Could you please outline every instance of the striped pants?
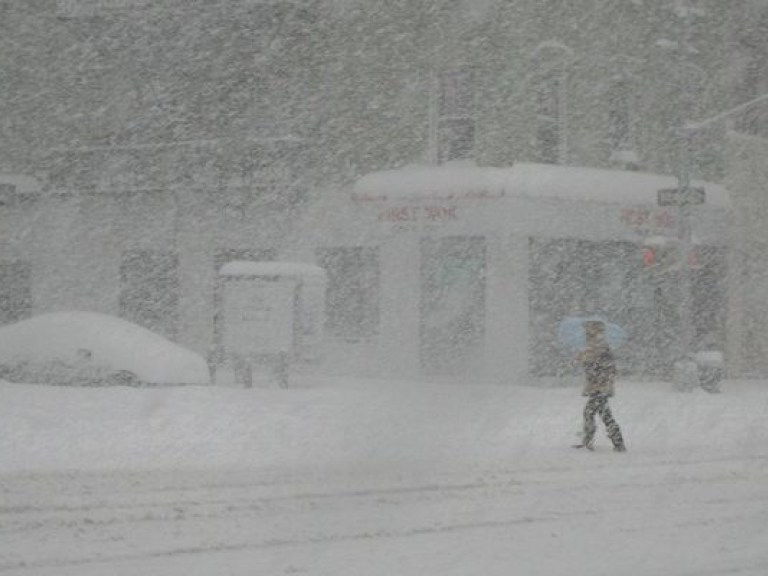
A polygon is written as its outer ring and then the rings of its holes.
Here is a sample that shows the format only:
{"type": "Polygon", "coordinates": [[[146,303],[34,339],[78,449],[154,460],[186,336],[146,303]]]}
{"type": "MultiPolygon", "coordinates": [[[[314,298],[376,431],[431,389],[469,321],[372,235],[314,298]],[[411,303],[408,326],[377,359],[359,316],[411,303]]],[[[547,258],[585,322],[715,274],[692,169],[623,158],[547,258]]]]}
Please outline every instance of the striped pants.
{"type": "Polygon", "coordinates": [[[608,404],[608,395],[601,392],[589,394],[589,398],[583,412],[583,437],[584,445],[591,448],[594,444],[594,438],[597,427],[595,421],[595,415],[600,416],[606,428],[607,435],[612,442],[615,449],[624,450],[624,443],[621,431],[619,426],[614,419],[608,404]]]}

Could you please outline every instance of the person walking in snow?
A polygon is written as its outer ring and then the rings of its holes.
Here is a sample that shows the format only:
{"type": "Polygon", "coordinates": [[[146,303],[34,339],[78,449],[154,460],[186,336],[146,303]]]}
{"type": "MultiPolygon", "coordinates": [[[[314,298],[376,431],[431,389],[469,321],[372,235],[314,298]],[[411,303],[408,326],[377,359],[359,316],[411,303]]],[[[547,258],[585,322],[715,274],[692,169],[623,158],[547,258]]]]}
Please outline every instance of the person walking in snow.
{"type": "Polygon", "coordinates": [[[583,434],[582,443],[576,447],[585,447],[593,451],[596,431],[595,415],[599,415],[604,423],[608,437],[612,441],[614,450],[622,452],[626,449],[620,428],[614,419],[607,400],[614,395],[615,380],[617,372],[615,358],[605,338],[605,323],[598,321],[588,321],[584,323],[586,342],[586,348],[578,356],[578,360],[582,363],[586,378],[583,394],[588,399],[583,412],[583,434]]]}

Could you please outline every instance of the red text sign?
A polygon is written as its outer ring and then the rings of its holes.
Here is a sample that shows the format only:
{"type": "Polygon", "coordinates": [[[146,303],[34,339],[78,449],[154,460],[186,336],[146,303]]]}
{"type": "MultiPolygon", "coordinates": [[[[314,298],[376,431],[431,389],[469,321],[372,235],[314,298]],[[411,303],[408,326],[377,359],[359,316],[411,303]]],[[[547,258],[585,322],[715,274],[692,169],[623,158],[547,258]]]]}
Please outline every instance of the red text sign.
{"type": "Polygon", "coordinates": [[[379,212],[378,219],[381,222],[387,222],[398,223],[423,221],[428,222],[440,222],[455,221],[459,219],[458,210],[457,206],[429,205],[427,206],[404,206],[390,207],[379,212]]]}
{"type": "Polygon", "coordinates": [[[638,207],[629,207],[621,209],[621,222],[630,227],[635,228],[662,228],[666,229],[675,227],[675,219],[671,212],[667,210],[656,210],[648,208],[638,207]]]}

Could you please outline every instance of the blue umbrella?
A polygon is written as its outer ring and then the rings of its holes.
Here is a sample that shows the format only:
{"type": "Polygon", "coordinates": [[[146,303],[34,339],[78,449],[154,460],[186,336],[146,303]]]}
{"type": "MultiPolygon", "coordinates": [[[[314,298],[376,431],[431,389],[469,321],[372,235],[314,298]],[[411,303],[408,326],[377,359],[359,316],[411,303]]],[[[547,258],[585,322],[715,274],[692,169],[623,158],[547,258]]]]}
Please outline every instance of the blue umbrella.
{"type": "Polygon", "coordinates": [[[586,346],[586,339],[584,323],[593,321],[602,322],[605,326],[605,338],[608,344],[612,348],[617,348],[623,345],[628,338],[628,334],[623,328],[616,324],[607,321],[603,318],[598,316],[590,316],[588,317],[567,317],[561,321],[558,330],[558,340],[563,344],[572,348],[579,349],[584,349],[586,346]]]}

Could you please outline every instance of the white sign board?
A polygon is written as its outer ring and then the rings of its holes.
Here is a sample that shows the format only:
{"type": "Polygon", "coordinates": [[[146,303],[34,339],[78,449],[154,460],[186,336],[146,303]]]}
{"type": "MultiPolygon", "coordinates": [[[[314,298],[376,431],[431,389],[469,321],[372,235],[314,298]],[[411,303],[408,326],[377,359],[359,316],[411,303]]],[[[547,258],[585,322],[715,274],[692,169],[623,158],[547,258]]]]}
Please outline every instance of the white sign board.
{"type": "Polygon", "coordinates": [[[223,283],[223,346],[228,352],[244,356],[276,354],[282,351],[292,351],[294,342],[294,302],[296,281],[292,279],[269,280],[265,279],[249,279],[245,280],[233,280],[223,283]]]}

